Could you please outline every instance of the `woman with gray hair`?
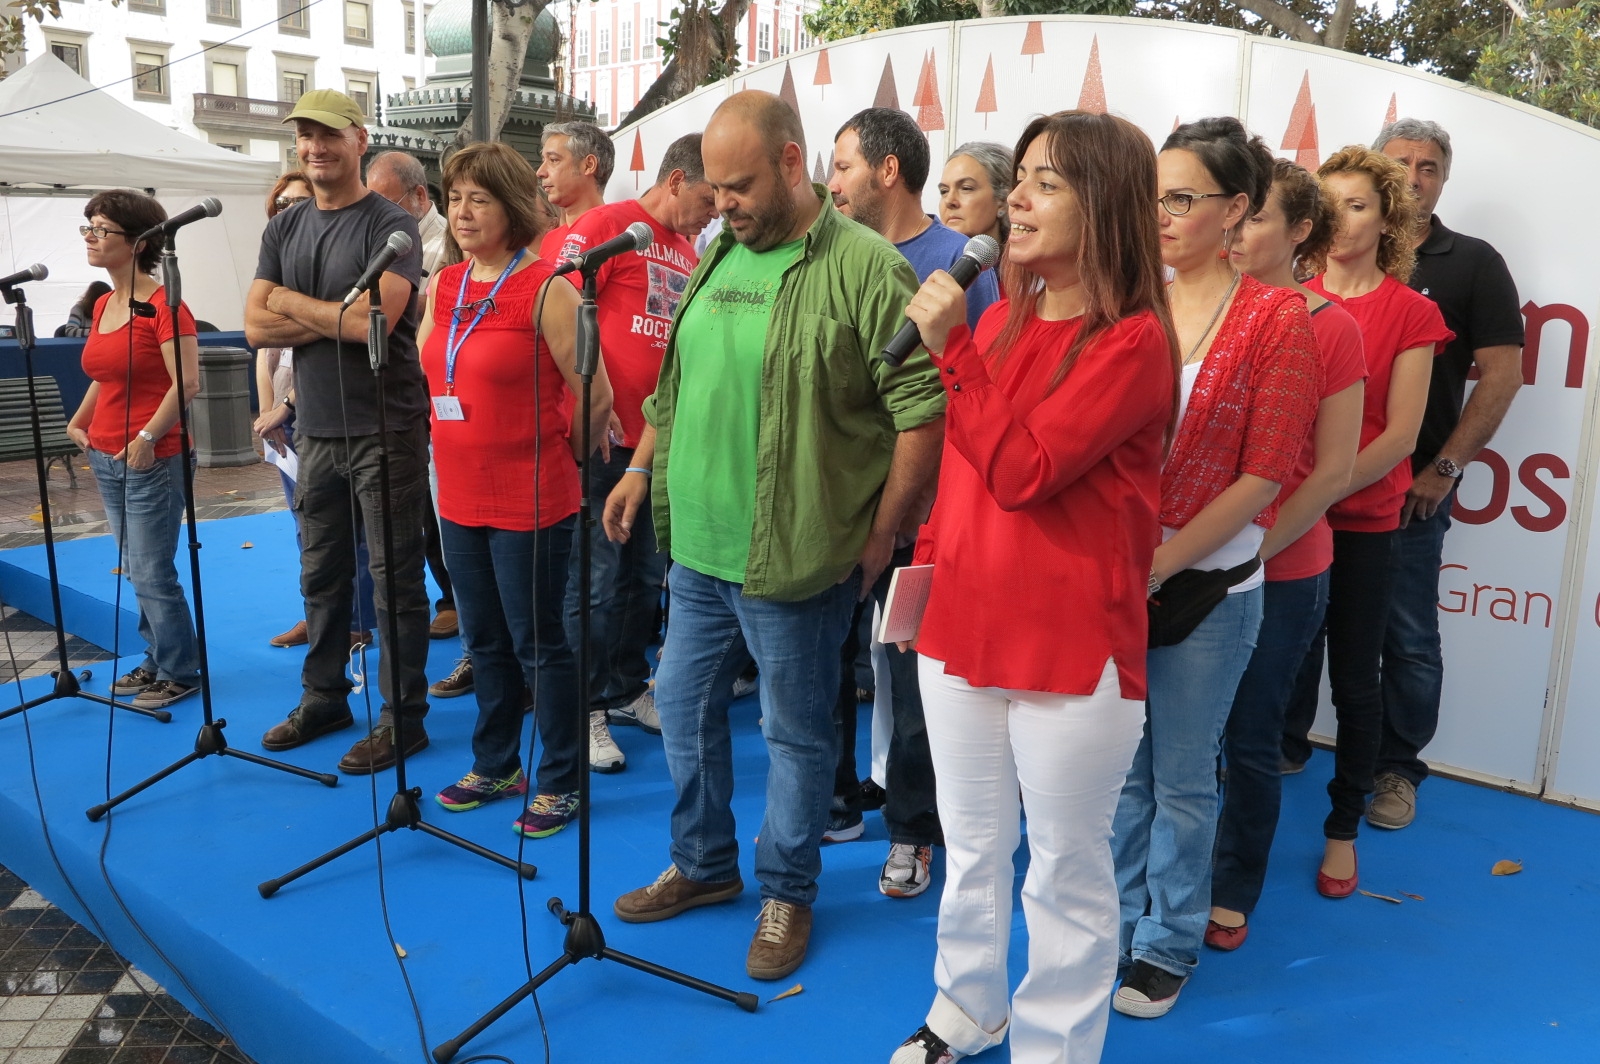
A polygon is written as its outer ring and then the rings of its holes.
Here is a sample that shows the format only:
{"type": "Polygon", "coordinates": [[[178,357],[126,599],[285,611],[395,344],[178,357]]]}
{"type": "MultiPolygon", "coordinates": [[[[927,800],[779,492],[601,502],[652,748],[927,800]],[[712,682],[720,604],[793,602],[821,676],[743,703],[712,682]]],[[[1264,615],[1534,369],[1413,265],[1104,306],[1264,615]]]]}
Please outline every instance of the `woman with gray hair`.
{"type": "Polygon", "coordinates": [[[939,219],[945,225],[968,236],[989,235],[1004,245],[1009,232],[1005,200],[1016,181],[1012,151],[1002,145],[988,142],[968,142],[958,147],[948,158],[939,180],[939,219]]]}

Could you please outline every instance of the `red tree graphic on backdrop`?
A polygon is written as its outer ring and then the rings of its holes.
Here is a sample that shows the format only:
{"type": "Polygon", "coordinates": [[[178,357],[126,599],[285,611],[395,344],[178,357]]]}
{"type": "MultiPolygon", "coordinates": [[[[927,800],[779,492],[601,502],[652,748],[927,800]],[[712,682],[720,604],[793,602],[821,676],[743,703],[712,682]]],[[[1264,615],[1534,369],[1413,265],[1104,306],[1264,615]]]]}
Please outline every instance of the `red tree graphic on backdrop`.
{"type": "Polygon", "coordinates": [[[1035,21],[1028,23],[1020,54],[1030,57],[1030,73],[1034,70],[1034,57],[1045,52],[1042,29],[1042,22],[1035,21]]]}
{"type": "Polygon", "coordinates": [[[980,88],[975,112],[984,115],[984,128],[987,130],[988,116],[998,111],[994,78],[992,52],[988,60],[980,88]]]}
{"type": "Polygon", "coordinates": [[[930,49],[924,59],[912,103],[917,109],[916,121],[924,133],[945,128],[944,116],[938,87],[935,51],[930,49]]]}
{"type": "Polygon", "coordinates": [[[818,151],[812,179],[817,183],[824,184],[827,182],[827,176],[823,169],[822,157],[818,151]]]}
{"type": "Polygon", "coordinates": [[[813,84],[821,87],[821,98],[825,100],[825,87],[832,83],[830,62],[827,49],[818,52],[816,69],[814,75],[813,84]]]}
{"type": "Polygon", "coordinates": [[[1300,165],[1314,171],[1320,162],[1315,113],[1309,82],[1308,70],[1304,75],[1281,146],[1285,150],[1296,151],[1295,161],[1300,165]]]}
{"type": "Polygon", "coordinates": [[[1395,122],[1398,118],[1397,103],[1397,94],[1392,94],[1388,106],[1385,116],[1384,123],[1385,127],[1395,122]]]}
{"type": "Polygon", "coordinates": [[[1107,111],[1097,35],[1093,38],[1087,67],[1077,106],[1078,110],[1104,115],[1107,111]]]}
{"type": "Polygon", "coordinates": [[[886,56],[882,73],[872,106],[893,109],[900,109],[899,101],[894,78],[891,57],[886,56]]]}
{"type": "Polygon", "coordinates": [[[636,131],[630,166],[630,171],[635,173],[636,192],[639,188],[639,174],[646,170],[640,131],[636,131]]]}
{"type": "Polygon", "coordinates": [[[800,111],[790,63],[786,62],[784,68],[784,73],[778,97],[799,117],[800,111]]]}

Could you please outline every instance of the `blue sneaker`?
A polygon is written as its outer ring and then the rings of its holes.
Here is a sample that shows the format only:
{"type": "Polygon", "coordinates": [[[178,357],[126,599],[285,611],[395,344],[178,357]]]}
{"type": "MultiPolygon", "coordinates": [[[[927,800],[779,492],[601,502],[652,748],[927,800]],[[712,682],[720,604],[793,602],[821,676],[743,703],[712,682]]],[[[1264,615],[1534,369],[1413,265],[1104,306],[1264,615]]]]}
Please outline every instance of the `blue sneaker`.
{"type": "Polygon", "coordinates": [[[564,794],[538,793],[532,802],[514,824],[514,830],[528,838],[543,838],[555,834],[576,818],[578,805],[578,794],[574,792],[564,794]]]}
{"type": "Polygon", "coordinates": [[[469,811],[496,799],[511,796],[520,796],[526,793],[528,784],[523,771],[519,768],[510,776],[500,779],[496,779],[470,772],[456,783],[444,789],[436,795],[435,801],[444,809],[454,812],[469,811]]]}

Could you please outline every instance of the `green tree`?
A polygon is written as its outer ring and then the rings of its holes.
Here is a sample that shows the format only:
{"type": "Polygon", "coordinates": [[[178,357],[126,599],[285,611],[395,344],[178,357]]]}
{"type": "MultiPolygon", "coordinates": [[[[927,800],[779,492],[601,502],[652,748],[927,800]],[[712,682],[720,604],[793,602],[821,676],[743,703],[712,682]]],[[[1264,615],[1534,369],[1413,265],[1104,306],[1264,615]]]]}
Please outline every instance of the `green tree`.
{"type": "Polygon", "coordinates": [[[1517,17],[1504,38],[1484,46],[1472,78],[1475,85],[1593,126],[1600,126],[1600,0],[1577,0],[1559,5],[1537,1],[1527,5],[1525,17],[1517,17]]]}

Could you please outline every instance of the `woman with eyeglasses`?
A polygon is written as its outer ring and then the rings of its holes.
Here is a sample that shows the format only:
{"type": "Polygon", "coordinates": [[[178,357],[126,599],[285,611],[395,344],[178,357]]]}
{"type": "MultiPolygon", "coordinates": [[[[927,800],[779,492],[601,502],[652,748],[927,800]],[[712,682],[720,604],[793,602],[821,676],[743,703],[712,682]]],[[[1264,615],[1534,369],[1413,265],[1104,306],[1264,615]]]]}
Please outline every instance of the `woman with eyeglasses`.
{"type": "Polygon", "coordinates": [[[154,710],[167,706],[198,691],[200,666],[194,626],[174,560],[184,504],[179,414],[200,389],[195,322],[187,307],[180,302],[176,332],[163,287],[153,275],[164,243],[161,235],[141,242],[136,237],[166,221],[167,213],[153,197],[133,190],[111,190],[94,195],[83,210],[89,225],[80,227],[90,265],[106,270],[113,290],[97,301],[81,364],[92,382],[67,428],[69,436],[87,454],[121,558],[121,570],[132,583],[139,607],[138,631],[147,648],[142,663],[113,682],[113,694],[133,697],[133,705],[154,710]],[[154,309],[151,315],[141,314],[141,305],[154,309]],[[178,390],[180,359],[183,393],[178,390]]]}
{"type": "MultiPolygon", "coordinates": [[[[580,701],[576,665],[563,628],[564,592],[579,501],[576,455],[582,438],[582,408],[568,399],[569,419],[561,418],[562,397],[579,393],[574,346],[577,290],[565,282],[552,283],[553,266],[527,250],[543,234],[534,169],[514,148],[495,142],[470,144],[449,158],[442,175],[449,239],[467,258],[433,275],[418,342],[433,404],[433,451],[438,474],[438,511],[447,568],[451,574],[466,652],[473,663],[479,714],[472,741],[474,761],[470,772],[435,796],[439,806],[457,812],[528,792],[520,755],[524,684],[535,692],[535,717],[542,746],[535,796],[513,827],[532,839],[553,835],[576,816],[585,731],[574,708],[580,701]]],[[[593,377],[590,439],[603,442],[613,402],[603,365],[593,377]]]]}
{"type": "MultiPolygon", "coordinates": [[[[292,348],[258,348],[255,368],[260,412],[253,425],[254,432],[281,455],[295,456],[294,437],[295,402],[292,348]]],[[[375,586],[371,575],[365,536],[357,536],[357,573],[354,579],[354,615],[351,626],[351,647],[371,642],[371,631],[376,623],[375,586]]],[[[293,170],[280,176],[267,200],[268,219],[313,197],[309,180],[303,171],[293,170]]],[[[306,620],[300,619],[286,631],[268,640],[271,646],[283,648],[307,645],[309,633],[306,620]]],[[[280,479],[287,503],[296,523],[297,549],[300,535],[299,512],[294,506],[295,479],[279,464],[280,479]]]]}
{"type": "Polygon", "coordinates": [[[1152,198],[1156,187],[1155,153],[1142,130],[1115,116],[1069,111],[1035,119],[1020,137],[1003,287],[1011,299],[993,305],[970,333],[961,288],[942,270],[929,277],[906,312],[939,364],[948,399],[937,503],[918,540],[916,561],[933,564],[933,583],[915,646],[948,860],[937,930],[936,993],[924,1024],[891,1057],[892,1064],[935,1064],[982,1052],[1008,1038],[1016,1064],[1099,1060],[1115,971],[1116,894],[1109,839],[1118,791],[1140,738],[1146,677],[1144,579],[1156,541],[1161,457],[1176,414],[1177,350],[1165,302],[1152,198]],[[1029,935],[1028,974],[1012,996],[1007,961],[1022,805],[1026,806],[1030,858],[1021,898],[1029,935]]]}
{"type": "Polygon", "coordinates": [[[1143,1019],[1166,1015],[1196,965],[1209,913],[1212,850],[1218,814],[1217,761],[1224,724],[1256,641],[1262,610],[1260,548],[1276,517],[1279,487],[1291,476],[1316,413],[1324,376],[1305,301],[1297,292],[1269,286],[1237,271],[1228,254],[1240,223],[1264,208],[1274,172],[1272,154],[1233,117],[1201,119],[1172,131],[1158,157],[1162,259],[1175,273],[1168,294],[1182,355],[1180,422],[1161,475],[1161,537],[1149,575],[1151,638],[1146,726],[1117,807],[1113,845],[1121,903],[1120,960],[1128,971],[1112,1002],[1117,1011],[1143,1019]]]}
{"type": "Polygon", "coordinates": [[[1234,698],[1224,733],[1223,750],[1227,771],[1211,881],[1211,913],[1205,934],[1206,945],[1226,952],[1242,946],[1262,890],[1281,803],[1280,741],[1287,707],[1306,654],[1324,621],[1334,536],[1323,513],[1347,492],[1357,453],[1366,372],[1360,327],[1337,303],[1298,283],[1296,265],[1323,258],[1338,230],[1338,209],[1309,170],[1278,158],[1268,203],[1242,226],[1231,250],[1235,267],[1261,282],[1297,292],[1307,303],[1324,367],[1324,384],[1313,431],[1289,480],[1284,483],[1277,521],[1264,538],[1260,553],[1265,565],[1263,616],[1257,645],[1234,698]]]}
{"type": "Polygon", "coordinates": [[[1425,412],[1434,358],[1454,336],[1435,303],[1406,285],[1415,263],[1417,203],[1403,164],[1356,144],[1333,154],[1318,171],[1339,208],[1340,233],[1322,259],[1309,265],[1320,274],[1307,283],[1316,294],[1337,300],[1361,327],[1368,375],[1358,453],[1346,496],[1327,511],[1334,538],[1326,623],[1328,672],[1338,726],[1333,777],[1327,787],[1332,808],[1323,825],[1324,857],[1315,881],[1318,892],[1329,898],[1346,898],[1356,891],[1359,877],[1355,843],[1367,796],[1372,792],[1381,736],[1383,709],[1380,665],[1389,604],[1393,553],[1402,507],[1413,478],[1410,459],[1425,412]]]}
{"type": "Polygon", "coordinates": [[[1015,182],[1015,170],[1011,150],[1000,144],[985,142],[968,142],[960,146],[949,156],[938,182],[940,223],[967,236],[989,235],[1004,246],[1010,234],[1006,203],[1008,195],[1015,182]]]}

